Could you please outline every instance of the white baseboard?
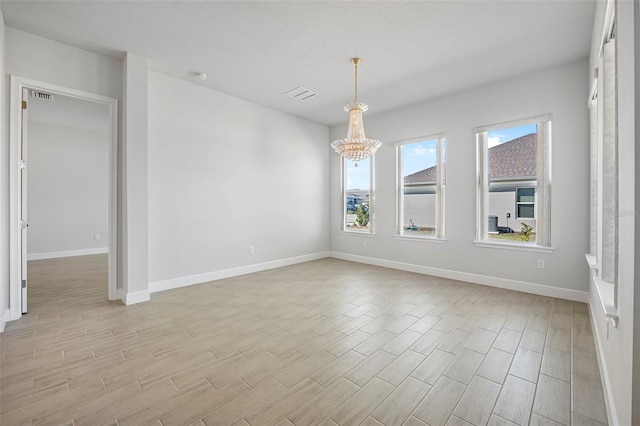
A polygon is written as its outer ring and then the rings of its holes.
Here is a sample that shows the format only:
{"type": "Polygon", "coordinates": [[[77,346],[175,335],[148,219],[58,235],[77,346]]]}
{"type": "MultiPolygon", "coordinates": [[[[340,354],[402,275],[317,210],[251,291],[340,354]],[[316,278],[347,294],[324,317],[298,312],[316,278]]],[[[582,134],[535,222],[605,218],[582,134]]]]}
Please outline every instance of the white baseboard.
{"type": "Polygon", "coordinates": [[[78,256],[108,253],[108,247],[101,247],[99,248],[95,248],[75,250],[51,252],[31,253],[27,255],[27,260],[37,260],[78,256]]]}
{"type": "Polygon", "coordinates": [[[6,324],[7,323],[13,319],[11,310],[9,309],[3,309],[1,310],[0,311],[0,333],[4,332],[6,324]]]}
{"type": "Polygon", "coordinates": [[[150,301],[150,292],[147,290],[140,291],[127,293],[124,289],[120,288],[117,291],[118,300],[119,298],[126,305],[130,305],[150,301]]]}
{"type": "MultiPolygon", "coordinates": [[[[608,423],[611,425],[619,425],[618,417],[615,404],[615,400],[611,390],[612,388],[609,373],[604,355],[604,341],[600,333],[599,328],[595,326],[596,322],[596,312],[602,312],[601,322],[604,317],[604,313],[599,298],[595,301],[589,299],[589,314],[595,341],[595,344],[601,378],[603,387],[605,404],[607,409],[608,423]]],[[[590,277],[590,289],[598,298],[597,291],[595,282],[593,282],[593,277],[590,277]]]]}
{"type": "Polygon", "coordinates": [[[494,277],[451,270],[430,267],[376,258],[362,256],[339,252],[331,252],[331,257],[344,260],[401,270],[405,271],[451,279],[473,283],[545,296],[586,303],[590,300],[588,292],[545,285],[515,280],[494,277]]]}
{"type": "Polygon", "coordinates": [[[331,252],[319,252],[311,254],[244,266],[205,273],[170,279],[161,281],[151,282],[149,286],[151,293],[173,289],[203,283],[262,271],[291,265],[320,259],[329,257],[331,252]]]}

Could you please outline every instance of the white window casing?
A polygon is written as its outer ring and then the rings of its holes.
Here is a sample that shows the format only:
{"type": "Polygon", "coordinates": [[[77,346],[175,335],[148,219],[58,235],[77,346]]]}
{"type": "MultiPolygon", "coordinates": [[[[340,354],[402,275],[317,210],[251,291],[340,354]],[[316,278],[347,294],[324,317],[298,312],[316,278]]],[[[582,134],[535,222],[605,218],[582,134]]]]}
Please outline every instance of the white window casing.
{"type": "Polygon", "coordinates": [[[436,134],[434,135],[400,141],[395,143],[396,153],[396,202],[397,206],[396,213],[396,236],[405,239],[440,240],[444,240],[445,236],[445,215],[444,210],[445,202],[444,198],[445,194],[446,175],[445,160],[446,139],[445,134],[436,134]],[[436,141],[436,173],[435,206],[435,232],[434,236],[415,236],[407,235],[403,234],[404,218],[404,159],[402,151],[403,146],[420,142],[428,142],[431,141],[436,141]]]}
{"type": "Polygon", "coordinates": [[[489,192],[488,159],[488,128],[481,131],[477,131],[476,137],[477,151],[477,162],[476,166],[477,184],[477,199],[476,228],[477,230],[476,241],[486,241],[486,237],[488,232],[488,196],[489,192]]]}
{"type": "Polygon", "coordinates": [[[342,190],[341,199],[341,207],[342,223],[340,231],[341,233],[350,234],[367,235],[375,233],[374,227],[375,225],[375,155],[372,155],[369,159],[369,226],[367,230],[361,230],[351,229],[347,227],[347,222],[346,211],[347,203],[346,201],[348,188],[346,188],[347,182],[347,166],[345,158],[341,158],[341,186],[342,190]]]}
{"type": "Polygon", "coordinates": [[[603,308],[606,318],[614,327],[618,327],[618,253],[619,208],[620,204],[619,193],[620,177],[618,136],[617,49],[615,37],[616,27],[616,1],[610,0],[607,2],[600,54],[595,72],[589,99],[590,117],[591,173],[590,198],[590,252],[586,257],[591,273],[592,280],[603,308]]]}
{"type": "Polygon", "coordinates": [[[475,245],[480,247],[503,246],[513,247],[520,246],[524,250],[530,249],[534,250],[553,251],[551,244],[551,191],[552,177],[551,168],[552,146],[552,114],[547,114],[539,116],[486,126],[476,127],[476,179],[477,191],[476,228],[477,232],[475,245]],[[536,231],[536,244],[524,244],[517,242],[492,241],[488,239],[489,182],[489,132],[498,130],[526,125],[534,123],[537,125],[536,166],[537,173],[534,205],[535,209],[536,231]]]}
{"type": "Polygon", "coordinates": [[[552,180],[551,169],[551,120],[537,121],[537,170],[536,209],[536,244],[540,246],[547,247],[551,247],[551,237],[550,233],[551,227],[551,184],[552,180]]]}
{"type": "Polygon", "coordinates": [[[602,222],[602,251],[601,264],[603,280],[615,284],[617,280],[617,260],[618,254],[617,250],[618,218],[618,197],[617,118],[617,114],[615,38],[604,45],[602,78],[603,82],[603,128],[602,175],[602,197],[603,201],[602,222]]]}

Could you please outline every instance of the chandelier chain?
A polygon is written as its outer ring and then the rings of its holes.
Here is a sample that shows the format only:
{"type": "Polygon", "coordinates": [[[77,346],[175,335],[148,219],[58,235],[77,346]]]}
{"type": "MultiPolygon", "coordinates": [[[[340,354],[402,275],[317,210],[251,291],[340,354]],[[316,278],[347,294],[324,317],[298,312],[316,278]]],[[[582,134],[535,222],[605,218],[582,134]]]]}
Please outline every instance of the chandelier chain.
{"type": "Polygon", "coordinates": [[[355,93],[354,99],[354,103],[357,104],[358,100],[358,66],[360,59],[361,58],[352,58],[352,60],[351,60],[354,65],[354,95],[355,93]]]}

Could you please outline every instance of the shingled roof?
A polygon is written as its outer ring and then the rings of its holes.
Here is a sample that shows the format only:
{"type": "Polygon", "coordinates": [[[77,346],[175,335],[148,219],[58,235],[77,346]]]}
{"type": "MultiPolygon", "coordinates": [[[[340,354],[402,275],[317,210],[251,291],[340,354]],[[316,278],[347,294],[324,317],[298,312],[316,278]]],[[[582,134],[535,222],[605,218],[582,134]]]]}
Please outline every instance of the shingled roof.
{"type": "MultiPolygon", "coordinates": [[[[535,179],[536,175],[536,152],[537,140],[536,133],[532,133],[510,141],[500,144],[489,149],[489,174],[490,180],[514,178],[523,179],[535,179]]],[[[434,184],[436,181],[436,165],[404,177],[404,184],[434,184]]]]}

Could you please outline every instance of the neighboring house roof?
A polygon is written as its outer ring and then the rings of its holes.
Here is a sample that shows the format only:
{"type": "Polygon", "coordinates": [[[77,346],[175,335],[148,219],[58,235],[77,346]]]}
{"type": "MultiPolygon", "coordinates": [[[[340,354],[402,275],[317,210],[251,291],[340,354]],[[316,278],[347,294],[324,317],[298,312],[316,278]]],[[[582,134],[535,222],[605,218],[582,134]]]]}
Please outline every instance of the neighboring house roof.
{"type": "MultiPolygon", "coordinates": [[[[514,180],[535,179],[536,175],[536,156],[537,138],[535,132],[510,141],[500,144],[489,149],[489,176],[490,180],[514,180]]],[[[436,181],[436,165],[404,177],[404,184],[434,184],[436,181]]]]}
{"type": "Polygon", "coordinates": [[[536,159],[537,137],[536,133],[532,133],[513,140],[493,147],[489,149],[489,176],[490,180],[499,179],[520,178],[518,179],[535,178],[537,174],[536,169],[536,159]]]}
{"type": "Polygon", "coordinates": [[[407,184],[432,183],[436,183],[437,178],[436,174],[437,170],[437,166],[433,166],[424,170],[409,175],[404,178],[404,183],[407,184]]]}

